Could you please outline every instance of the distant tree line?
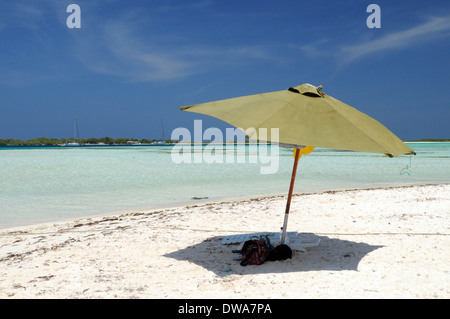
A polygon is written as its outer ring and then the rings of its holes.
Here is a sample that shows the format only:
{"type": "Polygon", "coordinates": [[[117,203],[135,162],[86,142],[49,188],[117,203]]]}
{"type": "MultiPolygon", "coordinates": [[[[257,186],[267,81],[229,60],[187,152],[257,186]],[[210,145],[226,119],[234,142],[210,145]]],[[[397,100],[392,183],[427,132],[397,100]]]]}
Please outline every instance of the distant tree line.
{"type": "MultiPolygon", "coordinates": [[[[96,138],[78,139],[71,138],[59,139],[53,138],[41,137],[27,140],[9,139],[0,139],[0,146],[53,146],[61,145],[72,142],[76,142],[82,145],[97,144],[115,145],[132,144],[132,143],[151,144],[157,142],[161,140],[151,139],[152,140],[146,139],[124,138],[116,138],[116,139],[109,137],[96,138]]],[[[169,143],[174,143],[177,141],[168,140],[164,140],[164,142],[169,143]]]]}
{"type": "Polygon", "coordinates": [[[415,140],[406,140],[406,142],[450,142],[450,139],[446,139],[432,138],[423,138],[425,139],[415,140]]]}
{"type": "MultiPolygon", "coordinates": [[[[41,137],[28,140],[8,139],[0,139],[0,146],[53,146],[62,145],[67,143],[76,142],[82,145],[88,145],[103,144],[110,145],[139,144],[154,144],[162,140],[153,139],[149,140],[149,139],[121,138],[116,138],[116,139],[109,137],[96,138],[78,139],[71,138],[59,139],[53,138],[41,137]]],[[[408,140],[405,142],[412,142],[416,141],[427,142],[450,142],[450,139],[439,139],[425,138],[427,139],[415,140],[408,140]]],[[[164,140],[164,142],[170,144],[176,143],[179,141],[175,141],[168,139],[170,140],[164,140]]]]}

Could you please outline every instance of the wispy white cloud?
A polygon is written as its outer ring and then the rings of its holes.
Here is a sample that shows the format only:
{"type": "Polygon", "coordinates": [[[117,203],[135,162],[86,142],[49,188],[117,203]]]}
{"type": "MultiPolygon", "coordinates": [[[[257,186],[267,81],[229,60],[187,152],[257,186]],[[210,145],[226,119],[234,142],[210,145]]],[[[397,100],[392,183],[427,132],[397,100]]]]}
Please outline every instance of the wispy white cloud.
{"type": "Polygon", "coordinates": [[[444,16],[442,17],[431,17],[425,22],[402,31],[393,32],[373,40],[366,40],[357,43],[338,45],[331,45],[332,41],[323,39],[314,43],[304,45],[299,48],[306,56],[313,57],[329,57],[333,58],[341,65],[345,65],[354,61],[378,54],[382,54],[396,50],[403,50],[415,46],[420,45],[428,41],[450,37],[450,16],[444,16]]]}
{"type": "Polygon", "coordinates": [[[43,22],[44,18],[44,11],[40,8],[34,4],[17,2],[8,2],[3,4],[0,12],[0,20],[3,26],[3,29],[11,28],[15,28],[17,27],[26,29],[34,32],[38,31],[39,27],[43,22]]]}
{"type": "Polygon", "coordinates": [[[230,46],[224,46],[200,43],[191,43],[190,39],[177,36],[164,36],[163,32],[154,33],[146,32],[143,22],[138,13],[129,12],[120,19],[102,22],[102,27],[94,31],[81,30],[82,35],[74,35],[74,56],[88,68],[96,73],[113,75],[128,81],[139,82],[179,79],[195,74],[209,71],[226,66],[249,63],[249,61],[261,61],[275,58],[270,52],[270,48],[258,45],[247,44],[230,46]]]}
{"type": "Polygon", "coordinates": [[[175,3],[168,1],[158,7],[158,11],[162,12],[166,11],[189,10],[195,9],[195,10],[207,8],[212,4],[212,0],[205,0],[195,1],[189,0],[191,1],[179,2],[175,3]]]}
{"type": "MultiPolygon", "coordinates": [[[[20,28],[23,36],[27,36],[39,50],[32,58],[40,65],[45,64],[46,73],[53,65],[73,67],[75,60],[87,69],[96,74],[110,75],[126,81],[135,82],[143,82],[181,79],[195,74],[218,71],[230,67],[239,67],[269,61],[279,61],[276,44],[269,46],[254,42],[240,42],[237,36],[237,42],[224,44],[210,37],[210,30],[205,30],[200,36],[196,36],[198,30],[191,24],[186,25],[187,31],[180,30],[180,25],[171,26],[179,15],[182,19],[188,13],[209,15],[209,8],[214,2],[210,0],[203,0],[183,2],[164,1],[164,4],[118,6],[119,0],[111,0],[108,4],[112,9],[105,14],[106,3],[102,0],[80,1],[82,25],[82,29],[70,30],[66,28],[66,4],[58,0],[43,0],[36,2],[29,0],[6,3],[0,12],[0,30],[20,28]]],[[[19,79],[25,66],[17,64],[13,71],[17,71],[15,77],[19,79]]],[[[65,72],[56,72],[55,76],[65,72]]],[[[26,69],[30,72],[40,72],[26,69]]]]}
{"type": "Polygon", "coordinates": [[[155,80],[166,80],[184,76],[189,73],[189,64],[180,59],[174,52],[157,46],[156,44],[141,36],[135,27],[135,24],[129,21],[116,21],[112,22],[105,22],[101,29],[91,32],[86,32],[81,36],[76,38],[76,57],[86,66],[92,71],[103,74],[107,74],[117,76],[125,79],[129,81],[136,81],[138,82],[155,80]]]}
{"type": "Polygon", "coordinates": [[[338,53],[340,59],[344,62],[349,62],[370,55],[395,50],[401,50],[416,45],[420,44],[427,40],[446,37],[450,36],[450,17],[434,17],[424,23],[406,30],[388,34],[378,39],[361,43],[349,45],[341,47],[338,53]]]}

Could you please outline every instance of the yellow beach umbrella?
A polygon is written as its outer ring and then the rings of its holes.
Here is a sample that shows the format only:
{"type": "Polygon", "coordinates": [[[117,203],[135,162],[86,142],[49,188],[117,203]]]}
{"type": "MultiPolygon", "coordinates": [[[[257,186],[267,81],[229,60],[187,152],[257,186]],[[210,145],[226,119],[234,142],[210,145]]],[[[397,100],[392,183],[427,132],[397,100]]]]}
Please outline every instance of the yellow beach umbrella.
{"type": "Polygon", "coordinates": [[[246,96],[182,107],[181,110],[209,115],[224,121],[234,126],[245,130],[249,138],[288,144],[301,151],[296,151],[294,165],[289,192],[281,241],[284,242],[289,211],[297,164],[302,152],[306,154],[312,151],[311,147],[318,147],[352,151],[381,153],[391,157],[403,154],[411,154],[415,152],[384,126],[376,120],[348,105],[324,93],[321,86],[317,87],[310,84],[304,84],[285,90],[246,96]],[[261,129],[267,129],[267,137],[257,136],[257,132],[261,129]],[[278,128],[280,133],[271,137],[272,128],[278,128]]]}

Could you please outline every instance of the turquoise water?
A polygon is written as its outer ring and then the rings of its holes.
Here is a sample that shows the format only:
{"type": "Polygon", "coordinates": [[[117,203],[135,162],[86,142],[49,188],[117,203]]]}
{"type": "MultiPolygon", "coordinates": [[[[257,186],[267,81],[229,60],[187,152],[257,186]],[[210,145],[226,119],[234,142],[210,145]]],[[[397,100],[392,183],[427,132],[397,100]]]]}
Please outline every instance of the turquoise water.
{"type": "MultiPolygon", "coordinates": [[[[287,195],[293,164],[292,151],[274,146],[259,150],[242,145],[234,148],[233,163],[216,163],[221,156],[217,147],[213,157],[217,161],[210,164],[204,162],[213,155],[202,155],[201,163],[195,163],[192,155],[190,163],[174,163],[171,146],[110,146],[65,148],[61,147],[15,148],[0,148],[0,228],[60,220],[116,212],[133,211],[236,198],[253,197],[276,194],[287,195]],[[261,174],[261,167],[268,166],[261,154],[266,152],[273,155],[272,164],[278,168],[275,174],[261,174]],[[252,155],[258,159],[256,163],[249,162],[252,155]]],[[[295,193],[343,189],[450,182],[450,143],[407,143],[418,155],[389,158],[382,155],[318,149],[300,159],[295,186],[295,193]]]]}

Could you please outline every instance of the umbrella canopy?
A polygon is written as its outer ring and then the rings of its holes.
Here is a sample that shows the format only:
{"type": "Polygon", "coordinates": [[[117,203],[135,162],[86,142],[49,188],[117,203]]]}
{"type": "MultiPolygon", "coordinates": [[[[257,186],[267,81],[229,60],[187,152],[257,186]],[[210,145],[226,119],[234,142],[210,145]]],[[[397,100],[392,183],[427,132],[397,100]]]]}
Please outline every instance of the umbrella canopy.
{"type": "Polygon", "coordinates": [[[285,90],[234,98],[201,104],[181,107],[181,110],[209,115],[217,118],[244,130],[250,138],[288,144],[295,146],[295,159],[287,201],[281,239],[281,243],[284,243],[291,200],[298,162],[301,155],[310,153],[314,147],[318,147],[363,152],[382,153],[391,157],[403,154],[414,154],[413,150],[404,143],[383,125],[367,115],[344,103],[322,92],[322,86],[316,87],[310,84],[305,84],[285,90]],[[272,138],[268,128],[279,128],[279,133],[272,138]],[[267,137],[257,136],[257,132],[262,128],[267,130],[267,137]]]}
{"type": "Polygon", "coordinates": [[[222,120],[236,127],[244,129],[249,137],[258,139],[257,133],[260,128],[279,128],[279,140],[272,140],[269,129],[267,131],[267,141],[277,142],[296,145],[308,145],[319,147],[353,151],[382,153],[391,157],[403,154],[410,154],[414,152],[383,125],[367,115],[344,103],[322,92],[321,88],[308,84],[304,84],[287,90],[271,92],[182,107],[181,110],[209,115],[222,120]],[[255,130],[248,131],[249,127],[255,130]]]}

